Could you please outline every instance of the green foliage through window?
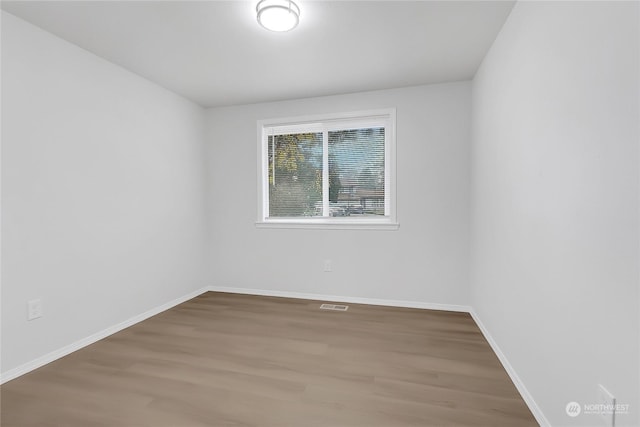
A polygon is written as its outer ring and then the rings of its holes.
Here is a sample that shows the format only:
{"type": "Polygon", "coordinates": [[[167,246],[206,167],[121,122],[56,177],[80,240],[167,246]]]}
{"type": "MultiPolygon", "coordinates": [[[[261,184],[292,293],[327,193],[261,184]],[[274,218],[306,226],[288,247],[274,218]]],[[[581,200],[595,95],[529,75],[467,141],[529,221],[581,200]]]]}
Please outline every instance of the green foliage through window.
{"type": "Polygon", "coordinates": [[[324,132],[308,133],[293,133],[269,135],[267,139],[268,153],[269,217],[376,216],[385,215],[385,127],[369,127],[363,128],[327,131],[327,141],[323,141],[324,132]],[[328,208],[323,202],[323,166],[325,159],[328,164],[328,184],[327,188],[328,208]],[[329,149],[324,152],[325,145],[329,149]]]}

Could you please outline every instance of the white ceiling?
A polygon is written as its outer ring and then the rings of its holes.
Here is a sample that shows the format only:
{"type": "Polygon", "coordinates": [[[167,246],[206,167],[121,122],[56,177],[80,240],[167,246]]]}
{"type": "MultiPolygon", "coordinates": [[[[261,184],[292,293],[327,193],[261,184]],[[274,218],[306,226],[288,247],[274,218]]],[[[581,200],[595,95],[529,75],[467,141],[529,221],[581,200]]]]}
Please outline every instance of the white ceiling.
{"type": "Polygon", "coordinates": [[[325,1],[298,0],[301,10],[300,26],[288,33],[272,33],[261,28],[255,20],[255,1],[2,1],[2,9],[21,18],[206,107],[300,98],[471,79],[514,5],[513,1],[325,1]]]}

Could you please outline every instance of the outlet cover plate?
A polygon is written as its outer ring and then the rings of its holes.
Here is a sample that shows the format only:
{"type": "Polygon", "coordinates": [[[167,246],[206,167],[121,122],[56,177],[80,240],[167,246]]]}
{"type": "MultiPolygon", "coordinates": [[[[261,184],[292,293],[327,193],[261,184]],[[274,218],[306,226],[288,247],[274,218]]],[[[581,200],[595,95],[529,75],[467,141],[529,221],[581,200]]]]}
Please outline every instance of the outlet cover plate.
{"type": "Polygon", "coordinates": [[[605,422],[607,427],[615,427],[615,415],[616,399],[603,385],[599,384],[598,386],[597,403],[602,406],[600,408],[600,414],[605,422]]]}
{"type": "Polygon", "coordinates": [[[28,309],[27,312],[27,320],[31,321],[32,320],[43,317],[42,300],[40,299],[34,299],[27,302],[28,309]]]}

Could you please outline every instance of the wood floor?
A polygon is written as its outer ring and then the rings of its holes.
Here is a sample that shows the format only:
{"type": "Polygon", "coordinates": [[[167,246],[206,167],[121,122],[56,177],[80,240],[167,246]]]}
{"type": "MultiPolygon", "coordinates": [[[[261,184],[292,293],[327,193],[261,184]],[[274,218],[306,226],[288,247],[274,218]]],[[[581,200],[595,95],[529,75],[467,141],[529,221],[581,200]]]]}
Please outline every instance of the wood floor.
{"type": "Polygon", "coordinates": [[[1,427],[54,426],[58,427],[211,426],[438,426],[442,425],[525,426],[538,425],[471,317],[465,313],[383,307],[351,304],[347,312],[320,311],[318,301],[252,296],[209,292],[1,386],[1,427]]]}

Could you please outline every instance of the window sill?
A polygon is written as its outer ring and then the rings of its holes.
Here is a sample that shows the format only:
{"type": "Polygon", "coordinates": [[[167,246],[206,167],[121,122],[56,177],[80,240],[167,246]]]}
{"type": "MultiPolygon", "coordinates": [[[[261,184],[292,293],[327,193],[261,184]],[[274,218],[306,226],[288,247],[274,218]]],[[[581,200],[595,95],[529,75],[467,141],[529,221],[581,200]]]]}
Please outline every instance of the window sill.
{"type": "Polygon", "coordinates": [[[329,220],[318,219],[318,220],[272,219],[268,220],[255,222],[256,228],[300,229],[345,230],[398,230],[400,225],[396,222],[384,221],[369,221],[337,220],[333,219],[329,220]]]}

